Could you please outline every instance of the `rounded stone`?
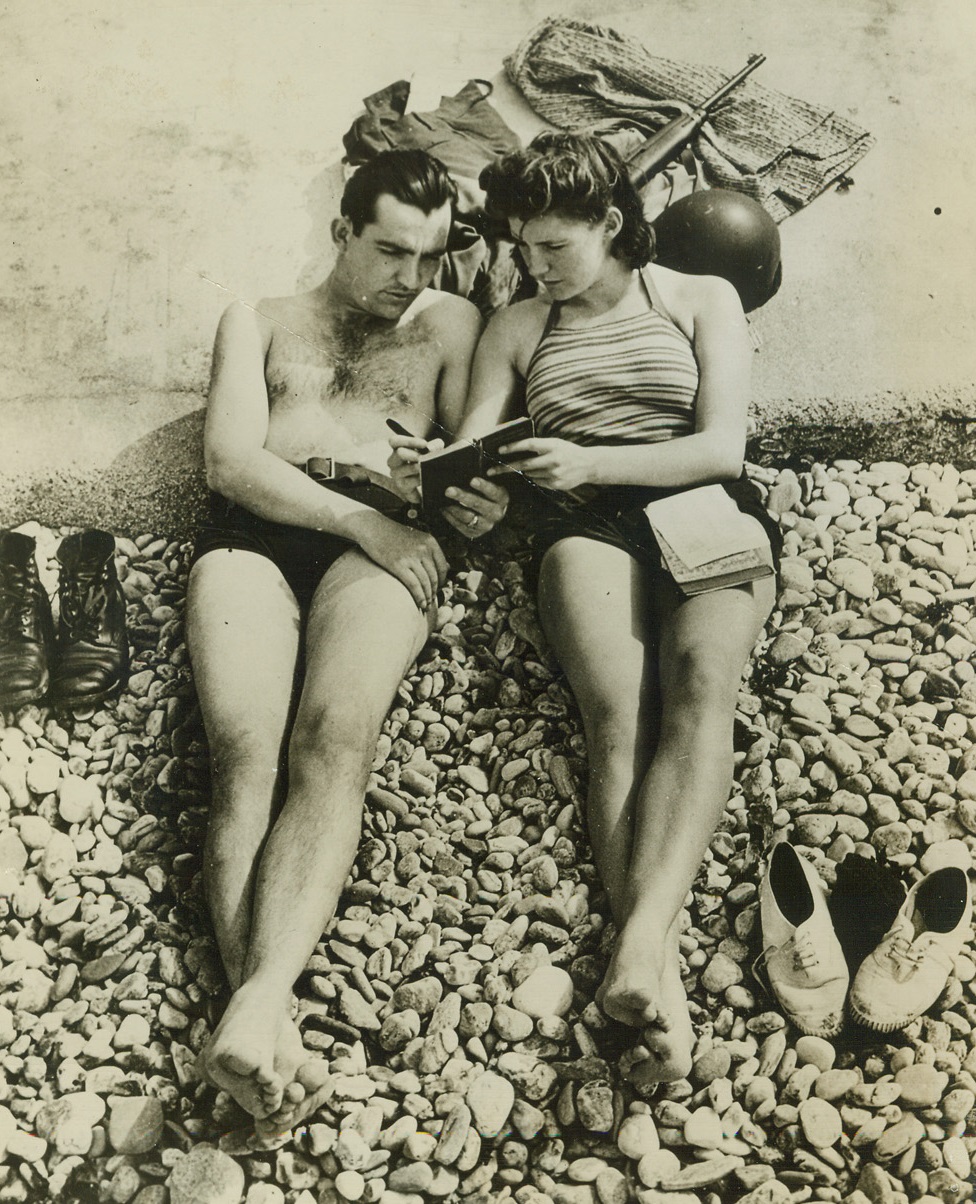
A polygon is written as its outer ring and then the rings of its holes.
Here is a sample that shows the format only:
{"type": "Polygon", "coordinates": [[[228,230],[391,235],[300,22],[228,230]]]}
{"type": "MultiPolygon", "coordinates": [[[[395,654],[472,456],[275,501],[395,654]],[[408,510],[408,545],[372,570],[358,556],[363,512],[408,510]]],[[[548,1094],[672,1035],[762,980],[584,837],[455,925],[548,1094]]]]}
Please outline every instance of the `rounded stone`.
{"type": "Polygon", "coordinates": [[[564,1016],[569,1010],[573,997],[573,982],[568,972],[560,967],[544,964],[535,969],[513,992],[511,1003],[514,1008],[536,1019],[551,1015],[564,1016]]]}
{"type": "Polygon", "coordinates": [[[594,1080],[583,1084],[578,1090],[575,1099],[577,1115],[583,1127],[592,1132],[606,1133],[612,1129],[614,1121],[613,1108],[613,1093],[608,1082],[601,1080],[594,1080]]]}
{"type": "Polygon", "coordinates": [[[171,1204],[237,1204],[244,1190],[245,1178],[244,1171],[232,1157],[210,1146],[198,1145],[190,1150],[173,1168],[167,1180],[171,1204]]]}
{"type": "Polygon", "coordinates": [[[941,1099],[949,1080],[948,1074],[927,1063],[916,1063],[905,1067],[896,1073],[895,1080],[900,1089],[899,1103],[905,1106],[922,1108],[936,1106],[941,1099]]]}
{"type": "Polygon", "coordinates": [[[799,1121],[804,1136],[808,1143],[816,1149],[832,1148],[839,1140],[843,1131],[843,1124],[841,1116],[837,1109],[827,1101],[812,1095],[799,1104],[799,1121]]]}
{"type": "Polygon", "coordinates": [[[810,1035],[803,1035],[797,1040],[795,1045],[798,1061],[801,1065],[810,1063],[822,1072],[830,1070],[833,1066],[836,1056],[836,1050],[833,1044],[826,1039],[810,1035]]]}
{"type": "Polygon", "coordinates": [[[494,1138],[501,1132],[511,1112],[515,1099],[515,1089],[508,1080],[488,1070],[473,1081],[465,1096],[465,1101],[471,1112],[473,1124],[483,1138],[494,1138]]]}
{"type": "Polygon", "coordinates": [[[132,1155],[147,1153],[158,1145],[163,1133],[164,1115],[162,1104],[155,1097],[139,1096],[114,1096],[109,1099],[109,1120],[108,1133],[109,1141],[115,1151],[121,1154],[132,1155]]]}
{"type": "Polygon", "coordinates": [[[660,1140],[654,1120],[650,1115],[643,1113],[627,1115],[621,1123],[617,1137],[617,1147],[625,1157],[638,1161],[648,1154],[655,1153],[660,1147],[660,1140]]]}

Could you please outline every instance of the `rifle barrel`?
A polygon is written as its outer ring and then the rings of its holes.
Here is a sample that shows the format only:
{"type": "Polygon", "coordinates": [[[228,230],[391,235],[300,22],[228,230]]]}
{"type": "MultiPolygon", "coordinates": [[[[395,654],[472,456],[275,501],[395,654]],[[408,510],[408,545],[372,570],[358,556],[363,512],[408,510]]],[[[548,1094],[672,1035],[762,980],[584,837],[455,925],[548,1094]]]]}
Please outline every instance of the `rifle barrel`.
{"type": "Polygon", "coordinates": [[[755,70],[765,62],[766,58],[765,54],[758,54],[750,59],[744,67],[732,77],[723,83],[717,91],[698,107],[696,111],[706,112],[717,104],[755,70]]]}
{"type": "Polygon", "coordinates": [[[765,61],[765,54],[757,54],[749,60],[743,68],[723,83],[719,89],[703,103],[690,112],[674,118],[649,138],[627,161],[628,176],[634,187],[640,189],[684,148],[704,123],[712,109],[765,61]]]}

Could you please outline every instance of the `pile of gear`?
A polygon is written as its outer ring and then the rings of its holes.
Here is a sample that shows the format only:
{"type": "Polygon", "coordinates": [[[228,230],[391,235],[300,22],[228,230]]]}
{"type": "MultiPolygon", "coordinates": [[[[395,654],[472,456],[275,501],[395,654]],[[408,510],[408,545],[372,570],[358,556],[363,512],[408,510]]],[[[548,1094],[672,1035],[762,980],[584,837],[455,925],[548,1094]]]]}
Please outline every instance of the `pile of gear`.
{"type": "MultiPolygon", "coordinates": [[[[660,58],[615,30],[555,16],[540,23],[505,60],[506,76],[538,116],[556,128],[597,135],[614,144],[626,162],[655,230],[657,263],[683,272],[720,275],[735,285],[747,313],[768,302],[782,281],[778,223],[839,181],[872,145],[872,136],[837,114],[765,88],[746,78],[765,60],[760,54],[729,80],[713,68],[660,58]]],[[[486,218],[478,177],[492,160],[522,145],[491,102],[492,84],[474,79],[431,111],[407,112],[411,84],[402,79],[364,99],[365,109],[343,137],[347,163],[354,168],[390,147],[427,149],[445,164],[458,185],[459,199],[452,241],[437,283],[442,289],[468,296],[485,315],[534,293],[535,285],[523,270],[509,235],[486,218]]]]}

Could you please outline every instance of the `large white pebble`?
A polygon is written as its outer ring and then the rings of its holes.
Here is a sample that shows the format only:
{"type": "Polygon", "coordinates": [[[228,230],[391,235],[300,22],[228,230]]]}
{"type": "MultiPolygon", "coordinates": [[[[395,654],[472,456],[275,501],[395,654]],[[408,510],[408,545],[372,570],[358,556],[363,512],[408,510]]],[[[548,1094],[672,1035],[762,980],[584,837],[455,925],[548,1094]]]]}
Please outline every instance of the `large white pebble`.
{"type": "Polygon", "coordinates": [[[514,1088],[508,1080],[489,1071],[478,1077],[467,1090],[465,1100],[471,1111],[474,1125],[482,1137],[491,1138],[496,1137],[508,1120],[515,1098],[514,1088]]]}
{"type": "Polygon", "coordinates": [[[100,809],[102,800],[97,786],[90,780],[74,774],[68,774],[62,779],[58,792],[58,809],[61,817],[67,824],[83,823],[90,819],[100,809]]]}
{"type": "Polygon", "coordinates": [[[960,839],[949,839],[932,844],[925,852],[920,859],[920,866],[925,875],[947,866],[956,866],[968,873],[972,866],[972,856],[966,843],[960,839]]]}
{"type": "Polygon", "coordinates": [[[245,1197],[245,1204],[284,1204],[285,1198],[283,1190],[277,1185],[272,1183],[259,1181],[251,1184],[245,1197]]]}
{"type": "Polygon", "coordinates": [[[345,1199],[351,1201],[358,1201],[362,1196],[366,1187],[366,1180],[358,1171],[350,1170],[342,1170],[336,1177],[334,1184],[337,1192],[345,1199]]]}
{"type": "Polygon", "coordinates": [[[59,777],[64,763],[59,757],[45,749],[39,748],[32,751],[28,761],[26,773],[26,783],[30,790],[37,795],[44,795],[52,793],[57,789],[59,777]]]}
{"type": "Polygon", "coordinates": [[[560,967],[545,965],[537,968],[513,991],[512,1006],[534,1018],[555,1015],[564,1016],[571,1006],[573,995],[573,984],[569,973],[560,967]]]}
{"type": "Polygon", "coordinates": [[[617,1147],[624,1156],[638,1161],[648,1154],[656,1152],[660,1147],[659,1135],[653,1118],[646,1114],[633,1114],[626,1117],[621,1123],[617,1138],[617,1147]]]}
{"type": "Polygon", "coordinates": [[[840,1138],[843,1130],[843,1126],[840,1114],[832,1104],[817,1097],[810,1097],[799,1104],[799,1114],[800,1124],[807,1142],[816,1149],[830,1148],[835,1145],[840,1138]]]}
{"type": "Polygon", "coordinates": [[[868,565],[851,557],[840,557],[827,564],[827,576],[831,583],[856,598],[863,600],[869,600],[874,592],[874,574],[868,565]]]}

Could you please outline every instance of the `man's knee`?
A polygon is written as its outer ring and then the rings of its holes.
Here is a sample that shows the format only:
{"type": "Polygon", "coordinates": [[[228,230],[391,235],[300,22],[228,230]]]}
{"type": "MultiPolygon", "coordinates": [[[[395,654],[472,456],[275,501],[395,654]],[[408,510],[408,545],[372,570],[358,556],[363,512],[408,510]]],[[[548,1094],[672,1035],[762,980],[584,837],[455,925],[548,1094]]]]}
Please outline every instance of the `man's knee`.
{"type": "Polygon", "coordinates": [[[250,728],[234,728],[208,735],[211,765],[215,784],[225,788],[237,785],[243,789],[265,782],[273,783],[280,771],[282,746],[266,732],[250,728]]]}
{"type": "Polygon", "coordinates": [[[352,767],[364,765],[367,771],[374,755],[382,719],[365,707],[356,705],[355,698],[331,700],[321,706],[301,708],[292,731],[289,750],[289,765],[293,774],[305,764],[342,763],[352,767]]]}

